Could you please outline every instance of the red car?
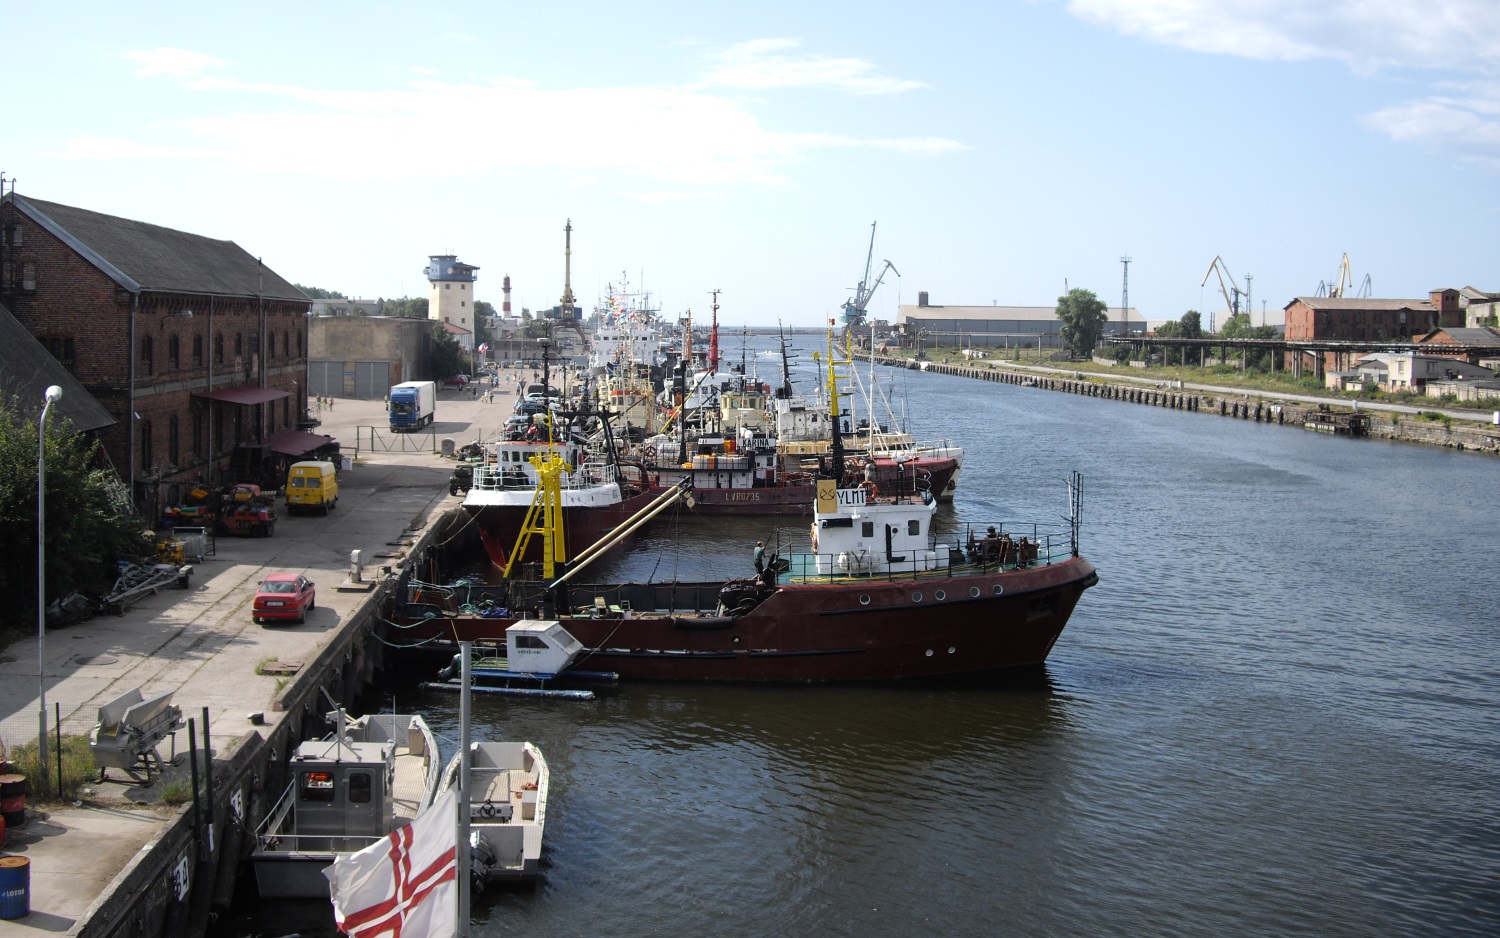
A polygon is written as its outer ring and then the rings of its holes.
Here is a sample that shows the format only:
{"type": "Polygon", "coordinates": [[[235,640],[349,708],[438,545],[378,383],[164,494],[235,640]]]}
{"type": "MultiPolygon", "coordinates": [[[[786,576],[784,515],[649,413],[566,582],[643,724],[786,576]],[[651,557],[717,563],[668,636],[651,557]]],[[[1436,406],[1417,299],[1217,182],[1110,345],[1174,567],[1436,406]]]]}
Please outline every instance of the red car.
{"type": "Polygon", "coordinates": [[[257,623],[270,620],[294,620],[299,623],[305,622],[306,614],[315,608],[315,584],[300,573],[272,573],[260,584],[252,606],[252,620],[257,623]]]}

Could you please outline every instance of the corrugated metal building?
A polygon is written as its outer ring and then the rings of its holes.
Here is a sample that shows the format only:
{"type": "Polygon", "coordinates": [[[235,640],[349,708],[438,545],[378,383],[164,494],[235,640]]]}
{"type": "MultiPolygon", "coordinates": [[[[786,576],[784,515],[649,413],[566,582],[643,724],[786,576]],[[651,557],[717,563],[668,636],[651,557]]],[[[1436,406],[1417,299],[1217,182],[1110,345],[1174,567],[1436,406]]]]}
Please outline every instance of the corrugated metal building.
{"type": "MultiPolygon", "coordinates": [[[[1058,349],[1062,348],[1061,323],[1056,314],[1056,306],[978,306],[932,305],[926,292],[920,292],[917,305],[900,305],[896,325],[914,344],[968,347],[1016,347],[1058,349]]],[[[1126,331],[1143,332],[1147,326],[1143,316],[1132,307],[1123,318],[1118,308],[1107,310],[1110,317],[1103,330],[1105,335],[1118,335],[1126,331]]]]}

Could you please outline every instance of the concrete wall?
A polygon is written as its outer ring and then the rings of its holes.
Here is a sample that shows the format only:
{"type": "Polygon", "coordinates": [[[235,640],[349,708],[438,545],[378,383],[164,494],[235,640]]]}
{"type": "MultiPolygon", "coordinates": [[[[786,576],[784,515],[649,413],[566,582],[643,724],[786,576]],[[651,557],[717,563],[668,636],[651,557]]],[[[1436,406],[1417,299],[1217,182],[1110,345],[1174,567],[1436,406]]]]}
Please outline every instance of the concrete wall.
{"type": "Polygon", "coordinates": [[[431,320],[397,317],[315,317],[310,322],[309,361],[341,363],[343,372],[354,372],[356,362],[384,361],[390,364],[390,377],[385,386],[412,380],[427,380],[431,377],[428,371],[431,320]]]}

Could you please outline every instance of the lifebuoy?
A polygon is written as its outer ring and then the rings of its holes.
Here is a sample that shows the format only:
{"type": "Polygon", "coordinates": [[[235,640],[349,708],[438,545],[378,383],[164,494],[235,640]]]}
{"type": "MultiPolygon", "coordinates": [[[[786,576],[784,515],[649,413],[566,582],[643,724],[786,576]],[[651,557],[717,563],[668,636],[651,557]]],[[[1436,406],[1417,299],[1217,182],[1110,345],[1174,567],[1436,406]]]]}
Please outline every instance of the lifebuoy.
{"type": "Polygon", "coordinates": [[[647,445],[643,451],[643,453],[646,458],[654,463],[658,455],[656,445],[647,445]]]}
{"type": "Polygon", "coordinates": [[[878,497],[878,488],[873,481],[866,480],[862,482],[860,487],[866,491],[867,495],[867,499],[873,499],[878,497]]]}

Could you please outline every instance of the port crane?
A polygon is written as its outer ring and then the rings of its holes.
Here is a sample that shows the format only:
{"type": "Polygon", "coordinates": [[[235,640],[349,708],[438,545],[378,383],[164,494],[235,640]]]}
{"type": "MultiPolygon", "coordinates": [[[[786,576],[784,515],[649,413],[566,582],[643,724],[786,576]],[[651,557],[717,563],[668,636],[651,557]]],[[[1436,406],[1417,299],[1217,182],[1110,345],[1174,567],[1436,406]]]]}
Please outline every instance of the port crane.
{"type": "Polygon", "coordinates": [[[884,260],[884,265],[872,283],[870,279],[873,257],[873,251],[876,223],[872,222],[872,231],[864,276],[855,289],[854,295],[845,301],[843,308],[843,319],[846,332],[857,328],[864,323],[867,306],[887,271],[894,271],[899,278],[899,272],[889,260],[884,260]]]}
{"type": "MultiPolygon", "coordinates": [[[[1346,290],[1353,285],[1353,277],[1348,254],[1344,253],[1339,267],[1337,283],[1327,283],[1320,281],[1316,295],[1320,297],[1341,298],[1346,290]]],[[[1368,274],[1365,279],[1365,284],[1361,286],[1361,291],[1368,287],[1369,279],[1368,274]]]]}
{"type": "Polygon", "coordinates": [[[1240,312],[1240,303],[1241,297],[1246,297],[1248,306],[1249,291],[1239,288],[1232,275],[1220,256],[1215,256],[1200,286],[1206,285],[1210,276],[1217,274],[1221,290],[1232,316],[1240,312]]]}

